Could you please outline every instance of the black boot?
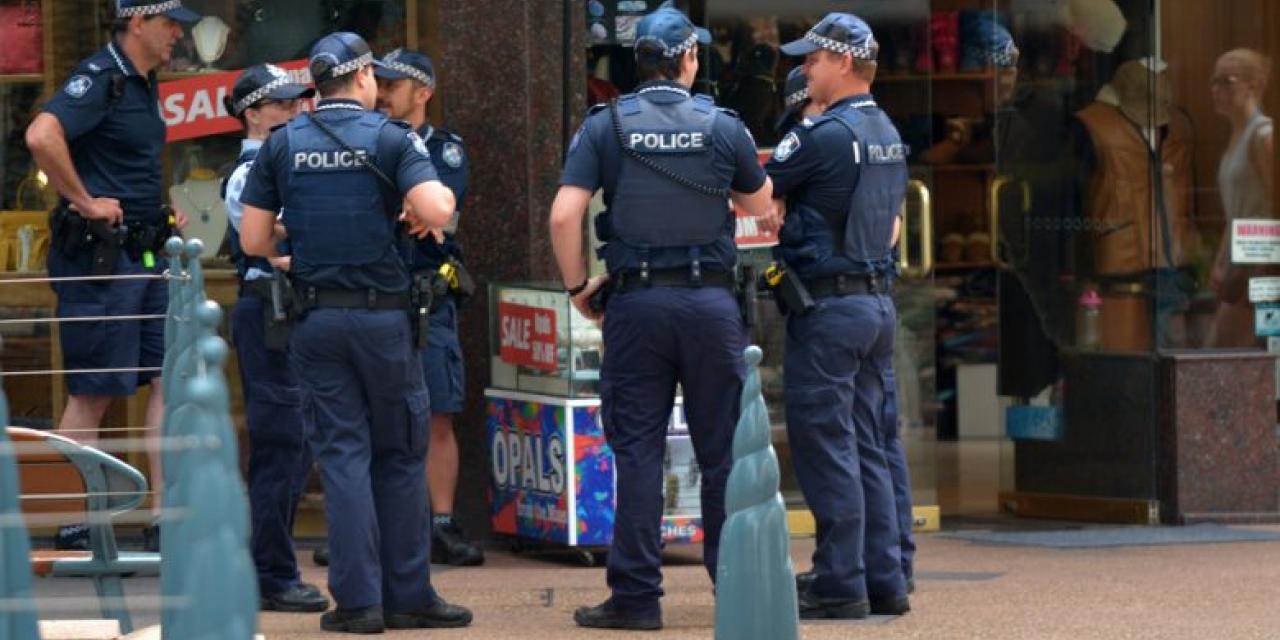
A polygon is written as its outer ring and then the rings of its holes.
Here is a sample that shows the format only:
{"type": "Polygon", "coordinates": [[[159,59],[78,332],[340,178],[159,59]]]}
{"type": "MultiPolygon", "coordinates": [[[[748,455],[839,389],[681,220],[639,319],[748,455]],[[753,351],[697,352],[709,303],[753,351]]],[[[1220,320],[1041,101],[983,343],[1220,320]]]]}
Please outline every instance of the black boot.
{"type": "Polygon", "coordinates": [[[808,590],[799,592],[799,618],[804,619],[864,619],[870,614],[870,603],[866,600],[837,600],[820,598],[814,595],[808,590]]]}
{"type": "Polygon", "coordinates": [[[319,547],[314,550],[312,556],[313,563],[324,568],[329,566],[329,549],[327,545],[325,546],[319,547]]]}
{"type": "Polygon", "coordinates": [[[450,520],[446,523],[433,524],[432,531],[432,548],[431,559],[434,563],[458,566],[477,566],[484,563],[484,555],[480,548],[467,539],[461,530],[454,521],[450,520]]]}
{"type": "Polygon", "coordinates": [[[389,614],[386,618],[386,626],[391,629],[433,628],[453,628],[469,626],[473,617],[471,611],[464,607],[448,603],[442,598],[437,597],[436,601],[429,607],[409,612],[389,614]]]}
{"type": "Polygon", "coordinates": [[[89,550],[90,545],[89,532],[87,528],[84,524],[78,524],[59,527],[54,540],[55,550],[70,550],[85,551],[89,550]]]}
{"type": "Polygon", "coordinates": [[[384,632],[385,628],[381,607],[373,606],[360,609],[337,609],[323,614],[321,618],[321,629],[325,631],[361,634],[380,634],[384,632]]]}
{"type": "Polygon", "coordinates": [[[615,607],[612,600],[607,600],[603,603],[593,607],[581,607],[574,611],[574,619],[578,626],[596,628],[634,630],[659,630],[663,627],[660,613],[656,616],[639,616],[629,615],[615,607]]]}
{"type": "Polygon", "coordinates": [[[315,586],[304,583],[298,583],[284,591],[268,595],[262,595],[260,599],[260,609],[266,611],[295,612],[323,612],[329,607],[329,601],[315,586]]]}

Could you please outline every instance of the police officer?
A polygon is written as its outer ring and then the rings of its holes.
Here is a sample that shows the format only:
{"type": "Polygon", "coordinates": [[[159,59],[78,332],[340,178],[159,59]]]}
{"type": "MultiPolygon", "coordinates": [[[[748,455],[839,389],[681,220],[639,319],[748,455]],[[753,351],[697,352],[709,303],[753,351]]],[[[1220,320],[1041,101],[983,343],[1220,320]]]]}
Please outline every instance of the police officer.
{"type": "MultiPolygon", "coordinates": [[[[454,431],[454,415],[462,411],[464,400],[464,365],[458,333],[458,303],[462,292],[456,287],[450,287],[429,318],[428,346],[421,353],[425,379],[431,395],[430,441],[427,460],[428,490],[432,515],[432,557],[434,562],[463,566],[480,565],[484,560],[483,552],[467,539],[452,517],[458,473],[458,446],[454,431]]],[[[408,122],[425,142],[440,179],[454,193],[457,209],[449,225],[413,245],[409,259],[411,272],[437,277],[443,264],[454,270],[461,268],[461,252],[456,237],[457,224],[467,187],[469,168],[461,138],[443,128],[433,127],[428,118],[427,107],[435,92],[436,78],[431,60],[418,51],[395,49],[382,58],[383,66],[374,70],[379,82],[378,108],[389,117],[408,122]]]]}
{"type": "Polygon", "coordinates": [[[601,605],[577,609],[575,622],[588,628],[661,629],[660,523],[662,514],[662,467],[667,427],[677,383],[681,386],[697,460],[703,474],[701,498],[705,531],[704,563],[714,579],[720,531],[724,520],[724,489],[731,463],[731,442],[746,370],[742,355],[748,339],[733,293],[736,255],[730,197],[769,228],[776,228],[769,181],[760,168],[751,136],[733,113],[717,108],[710,97],[688,93],[698,69],[698,45],[710,42],[709,35],[668,3],[638,22],[635,52],[639,85],[635,93],[593,108],[571,143],[551,217],[552,243],[562,277],[575,307],[590,319],[601,317],[589,301],[601,286],[611,292],[602,327],[606,349],[601,381],[602,421],[615,457],[617,481],[616,514],[606,576],[613,595],[601,605]],[[608,210],[596,222],[608,274],[588,280],[583,259],[582,219],[594,191],[602,186],[608,210]]]}
{"type": "MultiPolygon", "coordinates": [[[[252,519],[251,549],[257,569],[262,609],[295,612],[317,612],[326,610],[329,602],[314,586],[300,582],[292,536],[294,513],[311,465],[297,379],[290,368],[285,345],[275,340],[268,344],[267,329],[277,308],[288,301],[280,300],[276,270],[267,259],[247,256],[240,248],[239,227],[242,215],[240,197],[252,163],[271,129],[288,121],[298,111],[298,99],[314,96],[314,89],[292,82],[287,72],[273,65],[257,65],[243,71],[225,100],[227,111],[239,119],[246,130],[240,154],[223,187],[228,216],[228,234],[233,259],[240,282],[238,299],[230,314],[231,330],[238,357],[249,439],[248,488],[252,519]],[[273,302],[273,284],[277,285],[276,298],[273,302]]],[[[271,259],[286,270],[288,257],[271,259]]]]}
{"type": "Polygon", "coordinates": [[[273,232],[279,210],[292,248],[290,272],[300,316],[290,338],[290,360],[302,386],[304,411],[315,417],[313,444],[324,482],[332,553],[329,586],[338,608],[321,616],[322,630],[377,634],[385,628],[452,627],[469,625],[472,613],[442,600],[430,585],[427,542],[424,462],[429,401],[410,333],[409,273],[397,249],[398,219],[405,221],[417,235],[446,224],[454,210],[454,196],[437,178],[423,141],[405,125],[370,110],[376,102],[375,60],[366,42],[354,33],[334,33],[318,40],[310,54],[310,70],[321,98],[313,114],[300,115],[272,133],[260,150],[240,199],[244,209],[240,232],[246,254],[269,258],[278,256],[273,232]]]}
{"type": "Polygon", "coordinates": [[[780,139],[793,128],[802,122],[810,119],[819,115],[825,110],[825,106],[812,100],[809,93],[808,82],[804,74],[804,66],[796,66],[788,74],[784,85],[783,96],[783,109],[775,124],[775,131],[780,139]]]}
{"type": "MultiPolygon", "coordinates": [[[[115,0],[111,40],[104,48],[81,62],[28,128],[25,143],[62,198],[51,219],[51,240],[47,266],[50,277],[159,274],[166,268],[160,250],[173,228],[162,200],[161,154],[165,141],[165,124],[159,113],[155,70],[168,63],[175,43],[184,35],[182,25],[201,18],[177,1],[115,0]]],[[[57,430],[88,445],[96,444],[98,427],[113,397],[133,395],[139,386],[152,385],[145,420],[147,428],[158,429],[164,411],[159,374],[133,370],[162,366],[164,320],[69,322],[62,325],[60,335],[64,369],[124,369],[117,373],[68,374],[69,398],[57,430]]],[[[58,318],[165,314],[168,288],[162,280],[133,279],[104,282],[54,282],[58,318]]],[[[59,548],[88,548],[88,531],[82,526],[62,527],[55,542],[59,548]]],[[[159,451],[150,451],[151,486],[162,486],[159,451]]],[[[144,531],[149,549],[158,549],[158,530],[154,525],[144,531]]],[[[179,212],[173,223],[184,226],[186,217],[179,212]]],[[[155,499],[152,512],[159,514],[160,502],[155,499]]]]}
{"type": "Polygon", "coordinates": [[[892,474],[886,459],[885,442],[896,437],[896,420],[891,418],[894,390],[892,366],[896,313],[890,292],[894,271],[893,252],[907,181],[906,150],[891,122],[870,95],[878,46],[867,23],[849,13],[831,13],[798,40],[782,46],[787,55],[805,56],[804,69],[812,99],[829,106],[822,115],[793,129],[780,142],[766,167],[778,194],[787,198],[788,212],[777,253],[812,301],[789,309],[784,389],[788,428],[798,480],[817,521],[818,539],[814,557],[814,578],[800,592],[802,618],[862,618],[870,613],[897,614],[908,610],[892,474]]]}

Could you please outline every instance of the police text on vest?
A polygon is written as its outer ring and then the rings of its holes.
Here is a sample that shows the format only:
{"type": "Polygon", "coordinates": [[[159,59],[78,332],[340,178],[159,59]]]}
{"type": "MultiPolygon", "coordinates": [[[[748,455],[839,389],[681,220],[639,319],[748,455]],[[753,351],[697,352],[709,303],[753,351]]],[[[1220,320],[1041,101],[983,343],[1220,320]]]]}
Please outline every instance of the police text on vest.
{"type": "Polygon", "coordinates": [[[294,154],[294,170],[326,170],[349,169],[362,167],[368,154],[365,150],[350,151],[346,150],[337,150],[333,151],[301,151],[294,154]]]}

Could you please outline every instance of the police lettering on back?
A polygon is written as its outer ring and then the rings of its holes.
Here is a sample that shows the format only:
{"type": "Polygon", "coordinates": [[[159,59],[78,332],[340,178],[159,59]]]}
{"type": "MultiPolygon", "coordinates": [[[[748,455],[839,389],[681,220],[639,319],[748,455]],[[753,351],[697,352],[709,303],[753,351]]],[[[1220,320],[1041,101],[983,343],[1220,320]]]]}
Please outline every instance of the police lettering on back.
{"type": "Polygon", "coordinates": [[[322,171],[356,169],[361,167],[366,163],[368,155],[367,151],[362,149],[352,151],[348,150],[318,151],[301,151],[294,154],[294,171],[322,171]]]}
{"type": "Polygon", "coordinates": [[[900,143],[886,145],[876,144],[867,144],[869,162],[873,164],[893,164],[905,162],[908,154],[908,146],[900,143]]]}
{"type": "Polygon", "coordinates": [[[699,132],[630,132],[627,145],[636,151],[662,153],[701,151],[706,149],[706,133],[698,131],[699,132]]]}

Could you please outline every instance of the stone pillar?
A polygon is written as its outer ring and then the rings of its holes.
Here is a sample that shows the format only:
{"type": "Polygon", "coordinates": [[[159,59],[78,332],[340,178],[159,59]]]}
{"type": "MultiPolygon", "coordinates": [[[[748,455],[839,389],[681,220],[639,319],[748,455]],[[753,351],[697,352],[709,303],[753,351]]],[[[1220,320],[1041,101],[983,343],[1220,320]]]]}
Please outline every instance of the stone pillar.
{"type": "Polygon", "coordinates": [[[457,419],[461,464],[456,510],[465,527],[475,536],[488,531],[487,488],[488,459],[484,437],[483,391],[489,380],[488,308],[487,289],[490,282],[533,279],[558,280],[548,234],[549,209],[556,192],[565,144],[563,106],[569,101],[572,133],[585,115],[585,15],[582,3],[571,0],[454,0],[440,3],[433,17],[437,27],[443,125],[462,136],[471,161],[471,179],[458,234],[466,260],[479,285],[478,294],[461,310],[460,329],[467,374],[467,411],[457,419]],[[565,5],[570,8],[568,97],[565,93],[565,5]]]}

